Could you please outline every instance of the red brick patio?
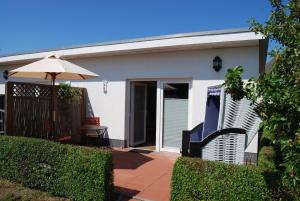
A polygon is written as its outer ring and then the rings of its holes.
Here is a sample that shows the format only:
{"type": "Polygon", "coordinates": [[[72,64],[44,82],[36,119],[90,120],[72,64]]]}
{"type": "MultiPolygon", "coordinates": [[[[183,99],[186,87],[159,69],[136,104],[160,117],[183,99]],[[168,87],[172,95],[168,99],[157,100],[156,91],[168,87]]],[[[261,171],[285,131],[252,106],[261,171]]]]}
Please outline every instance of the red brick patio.
{"type": "Polygon", "coordinates": [[[162,152],[153,152],[135,151],[131,151],[128,149],[113,149],[114,171],[114,184],[116,191],[120,192],[130,198],[121,200],[128,200],[132,198],[131,200],[137,200],[168,201],[170,197],[170,187],[172,172],[173,165],[176,159],[179,155],[174,153],[162,152]]]}

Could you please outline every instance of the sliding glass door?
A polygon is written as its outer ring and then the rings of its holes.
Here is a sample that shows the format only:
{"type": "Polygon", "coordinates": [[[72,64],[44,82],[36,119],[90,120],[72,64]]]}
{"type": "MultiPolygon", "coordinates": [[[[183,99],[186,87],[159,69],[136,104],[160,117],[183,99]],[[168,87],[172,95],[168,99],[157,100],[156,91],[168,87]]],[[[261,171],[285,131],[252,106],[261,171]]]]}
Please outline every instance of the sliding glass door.
{"type": "Polygon", "coordinates": [[[138,83],[134,83],[134,81],[131,85],[131,121],[131,135],[130,146],[137,146],[137,145],[145,143],[146,139],[146,125],[147,105],[147,86],[146,84],[138,83]]]}
{"type": "Polygon", "coordinates": [[[160,149],[167,151],[174,151],[179,152],[181,147],[182,137],[182,131],[188,129],[189,117],[189,82],[179,81],[162,81],[160,87],[161,85],[161,114],[161,124],[160,149]]]}

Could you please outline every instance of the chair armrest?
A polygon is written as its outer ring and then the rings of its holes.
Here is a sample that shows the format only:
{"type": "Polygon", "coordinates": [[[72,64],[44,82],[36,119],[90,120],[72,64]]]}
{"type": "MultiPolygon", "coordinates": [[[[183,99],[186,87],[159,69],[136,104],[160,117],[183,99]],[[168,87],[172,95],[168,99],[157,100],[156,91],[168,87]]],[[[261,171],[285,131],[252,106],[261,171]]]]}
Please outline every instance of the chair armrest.
{"type": "Polygon", "coordinates": [[[203,124],[203,122],[199,124],[190,131],[190,141],[202,141],[203,124]]]}
{"type": "Polygon", "coordinates": [[[202,153],[202,142],[200,141],[192,141],[194,142],[190,142],[189,152],[189,156],[192,157],[201,157],[202,153]]]}
{"type": "Polygon", "coordinates": [[[202,148],[203,147],[212,140],[217,137],[221,135],[232,134],[245,134],[246,136],[246,130],[242,128],[223,128],[225,129],[218,130],[211,133],[204,139],[203,140],[201,144],[202,148]]]}
{"type": "Polygon", "coordinates": [[[187,156],[189,155],[189,151],[190,137],[190,132],[188,131],[182,131],[182,143],[181,152],[182,156],[187,156]]]}
{"type": "MultiPolygon", "coordinates": [[[[219,130],[218,130],[211,133],[204,139],[203,140],[201,144],[202,148],[203,147],[212,140],[217,137],[221,135],[230,134],[245,134],[246,136],[246,130],[241,128],[227,128],[219,130]]],[[[245,137],[247,138],[247,136],[245,137]]],[[[245,140],[247,141],[247,139],[245,140]]]]}
{"type": "Polygon", "coordinates": [[[195,141],[199,142],[201,141],[201,137],[199,140],[199,136],[197,136],[200,132],[202,135],[203,123],[201,123],[199,124],[191,130],[186,130],[182,131],[182,143],[181,152],[182,156],[189,156],[190,154],[190,141],[195,141]]]}
{"type": "Polygon", "coordinates": [[[200,123],[191,130],[190,131],[190,132],[194,132],[199,129],[201,128],[202,130],[204,122],[202,122],[200,123]]]}

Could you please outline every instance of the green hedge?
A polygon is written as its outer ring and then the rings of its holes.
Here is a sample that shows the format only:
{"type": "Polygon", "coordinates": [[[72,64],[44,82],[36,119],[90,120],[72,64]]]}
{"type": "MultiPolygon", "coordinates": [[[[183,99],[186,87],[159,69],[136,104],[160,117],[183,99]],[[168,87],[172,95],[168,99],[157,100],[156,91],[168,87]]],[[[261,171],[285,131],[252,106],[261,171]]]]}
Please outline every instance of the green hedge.
{"type": "Polygon", "coordinates": [[[44,190],[56,195],[68,197],[72,200],[78,200],[82,201],[89,200],[112,200],[113,176],[113,172],[112,155],[110,151],[98,150],[90,148],[61,144],[45,140],[19,137],[4,136],[0,136],[0,177],[19,182],[28,187],[44,190]]]}
{"type": "Polygon", "coordinates": [[[214,200],[225,200],[238,201],[249,200],[253,201],[258,200],[264,200],[268,199],[268,186],[265,181],[263,173],[256,168],[251,166],[245,166],[231,165],[223,163],[203,160],[195,158],[181,157],[176,162],[174,166],[172,180],[172,185],[171,200],[175,201],[214,200]]]}

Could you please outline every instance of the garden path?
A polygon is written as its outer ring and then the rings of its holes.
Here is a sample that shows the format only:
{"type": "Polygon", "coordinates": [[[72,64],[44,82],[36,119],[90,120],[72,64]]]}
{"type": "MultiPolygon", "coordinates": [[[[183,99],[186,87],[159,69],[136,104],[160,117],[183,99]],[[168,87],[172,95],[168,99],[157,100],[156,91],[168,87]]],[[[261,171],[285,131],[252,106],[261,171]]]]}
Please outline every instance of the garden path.
{"type": "Polygon", "coordinates": [[[113,149],[114,173],[114,185],[117,192],[123,195],[128,198],[121,198],[118,200],[127,200],[160,201],[166,201],[170,200],[170,190],[172,171],[174,163],[177,158],[180,154],[165,152],[151,152],[138,150],[122,149],[113,149]]]}

